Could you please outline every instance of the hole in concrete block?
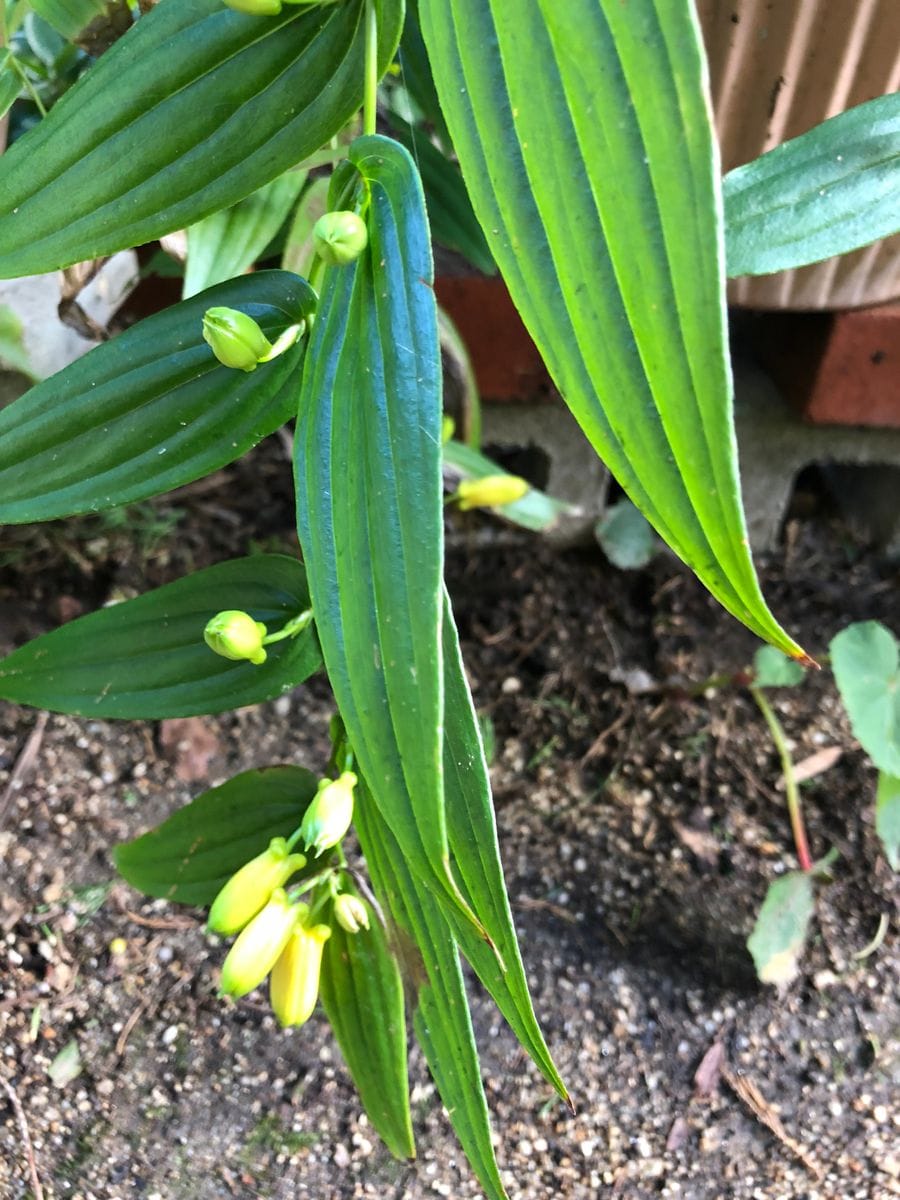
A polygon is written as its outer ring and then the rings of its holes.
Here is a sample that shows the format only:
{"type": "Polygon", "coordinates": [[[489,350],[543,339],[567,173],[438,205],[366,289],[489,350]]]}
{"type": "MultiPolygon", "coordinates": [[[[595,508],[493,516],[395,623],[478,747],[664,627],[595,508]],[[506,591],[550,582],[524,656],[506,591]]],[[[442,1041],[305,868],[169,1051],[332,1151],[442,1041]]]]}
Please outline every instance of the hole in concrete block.
{"type": "Polygon", "coordinates": [[[507,473],[519,476],[536,488],[542,490],[547,490],[551,464],[550,455],[543,449],[533,443],[522,446],[498,443],[493,443],[482,446],[484,454],[498,463],[507,473]]]}

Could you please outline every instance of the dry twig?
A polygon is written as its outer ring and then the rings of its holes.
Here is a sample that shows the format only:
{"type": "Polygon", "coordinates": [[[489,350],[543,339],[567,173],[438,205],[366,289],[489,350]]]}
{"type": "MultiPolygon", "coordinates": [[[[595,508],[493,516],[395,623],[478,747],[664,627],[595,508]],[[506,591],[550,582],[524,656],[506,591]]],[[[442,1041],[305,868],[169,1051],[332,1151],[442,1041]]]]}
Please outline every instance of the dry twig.
{"type": "Polygon", "coordinates": [[[723,1064],[721,1071],[721,1076],[733,1092],[750,1110],[753,1114],[803,1165],[816,1179],[821,1180],[825,1173],[823,1169],[809,1153],[805,1147],[788,1133],[777,1114],[769,1104],[752,1081],[746,1076],[737,1074],[723,1064]]]}
{"type": "Polygon", "coordinates": [[[41,711],[16,761],[0,800],[0,830],[4,825],[7,812],[15,792],[34,765],[40,750],[49,713],[45,711],[41,711]]]}
{"type": "Polygon", "coordinates": [[[0,1077],[0,1083],[5,1091],[16,1117],[20,1131],[24,1150],[31,1180],[31,1184],[34,1200],[44,1200],[44,1195],[37,1168],[33,1146],[28,1125],[23,1106],[13,1086],[4,1078],[0,1077]]]}

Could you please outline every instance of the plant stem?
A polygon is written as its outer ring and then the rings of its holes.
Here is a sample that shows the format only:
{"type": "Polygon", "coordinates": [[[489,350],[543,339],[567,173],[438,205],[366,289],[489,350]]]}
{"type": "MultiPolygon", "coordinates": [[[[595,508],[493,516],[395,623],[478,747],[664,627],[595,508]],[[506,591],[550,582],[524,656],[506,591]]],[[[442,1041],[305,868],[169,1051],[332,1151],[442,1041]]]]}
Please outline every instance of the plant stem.
{"type": "Polygon", "coordinates": [[[784,731],[762,689],[751,686],[749,690],[765,719],[780,758],[784,780],[787,804],[798,861],[801,869],[806,872],[810,871],[813,865],[804,824],[800,794],[794,774],[793,762],[787,746],[784,731]]]}
{"type": "Polygon", "coordinates": [[[367,135],[375,134],[376,128],[378,70],[377,66],[378,50],[378,40],[376,0],[366,0],[365,83],[363,117],[363,133],[367,135]]]}

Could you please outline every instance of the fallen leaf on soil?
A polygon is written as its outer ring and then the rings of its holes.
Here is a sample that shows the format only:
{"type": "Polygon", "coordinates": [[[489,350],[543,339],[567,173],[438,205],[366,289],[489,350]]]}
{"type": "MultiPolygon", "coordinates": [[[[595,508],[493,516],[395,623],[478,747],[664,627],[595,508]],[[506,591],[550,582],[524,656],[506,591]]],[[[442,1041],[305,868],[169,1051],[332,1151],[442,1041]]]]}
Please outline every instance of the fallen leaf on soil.
{"type": "Polygon", "coordinates": [[[160,743],[166,758],[174,765],[176,777],[180,780],[190,782],[207,779],[210,760],[219,752],[219,743],[209,724],[201,717],[164,719],[160,726],[160,743]]]}
{"type": "Polygon", "coordinates": [[[77,1041],[71,1040],[58,1053],[47,1068],[47,1072],[55,1086],[59,1088],[64,1088],[81,1074],[82,1066],[77,1041]]]}
{"type": "Polygon", "coordinates": [[[669,1131],[666,1142],[666,1151],[673,1152],[684,1146],[690,1136],[691,1130],[690,1125],[683,1117],[679,1116],[675,1118],[669,1131]]]}
{"type": "Polygon", "coordinates": [[[718,841],[710,832],[692,828],[674,819],[671,826],[681,842],[702,862],[710,866],[716,866],[719,860],[720,846],[718,841]]]}
{"type": "MultiPolygon", "coordinates": [[[[802,783],[818,776],[834,766],[842,758],[843,750],[838,746],[826,746],[815,752],[794,765],[794,778],[797,783],[802,783]]],[[[775,787],[780,791],[784,790],[784,779],[779,779],[775,787]]]]}
{"type": "Polygon", "coordinates": [[[696,1095],[704,1098],[711,1097],[718,1089],[721,1074],[724,1061],[724,1044],[718,1040],[713,1042],[706,1052],[695,1073],[694,1080],[696,1095]]]}

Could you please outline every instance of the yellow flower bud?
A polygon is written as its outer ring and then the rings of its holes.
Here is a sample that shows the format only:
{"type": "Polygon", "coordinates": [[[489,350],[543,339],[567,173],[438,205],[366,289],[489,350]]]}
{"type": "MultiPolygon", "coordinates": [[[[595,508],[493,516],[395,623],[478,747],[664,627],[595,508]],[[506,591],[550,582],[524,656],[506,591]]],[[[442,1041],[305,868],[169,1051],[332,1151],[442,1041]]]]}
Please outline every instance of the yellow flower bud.
{"type": "Polygon", "coordinates": [[[362,900],[350,893],[341,893],[334,900],[334,916],[340,926],[346,931],[352,934],[358,933],[360,929],[369,929],[369,915],[366,906],[362,900]]]}
{"type": "Polygon", "coordinates": [[[321,258],[330,265],[346,265],[360,256],[368,244],[368,233],[364,220],[352,211],[336,211],[323,214],[314,225],[313,232],[315,249],[321,258]]]}
{"type": "Polygon", "coordinates": [[[205,312],[203,319],[203,337],[220,363],[228,367],[250,372],[272,351],[272,345],[255,320],[246,313],[226,307],[212,307],[205,312]]]}
{"type": "Polygon", "coordinates": [[[224,0],[225,5],[237,11],[258,15],[272,15],[280,13],[282,5],[282,0],[224,0]]]}
{"type": "Polygon", "coordinates": [[[248,660],[257,665],[263,663],[267,656],[262,640],[267,634],[266,625],[256,621],[248,614],[239,610],[226,610],[219,613],[208,622],[204,630],[204,640],[211,650],[223,657],[235,661],[248,660]]]}
{"type": "Polygon", "coordinates": [[[307,928],[300,922],[295,928],[272,970],[270,985],[270,1001],[277,1019],[283,1027],[303,1025],[313,1013],[317,1001],[324,944],[331,935],[330,927],[321,923],[307,928]]]}
{"type": "Polygon", "coordinates": [[[211,906],[207,926],[210,930],[223,935],[232,935],[242,929],[265,905],[276,888],[281,888],[294,873],[305,865],[306,859],[303,854],[289,854],[286,840],[281,836],[271,840],[268,848],[238,870],[222,887],[211,906]]]}
{"type": "Polygon", "coordinates": [[[352,772],[345,770],[336,781],[322,780],[316,795],[305,812],[301,825],[301,838],[306,849],[312,849],[316,856],[336,845],[346,833],[351,823],[353,810],[353,790],[357,782],[357,776],[352,772]]]}
{"type": "Polygon", "coordinates": [[[530,489],[530,485],[522,478],[511,475],[492,475],[477,479],[461,480],[454,498],[458,502],[459,509],[464,511],[478,507],[494,507],[506,505],[522,498],[530,489]]]}
{"type": "Polygon", "coordinates": [[[221,993],[239,997],[246,995],[261,983],[270,972],[288,941],[297,923],[306,914],[306,906],[289,901],[283,888],[277,888],[263,908],[244,928],[235,941],[223,964],[220,987],[221,993]]]}

